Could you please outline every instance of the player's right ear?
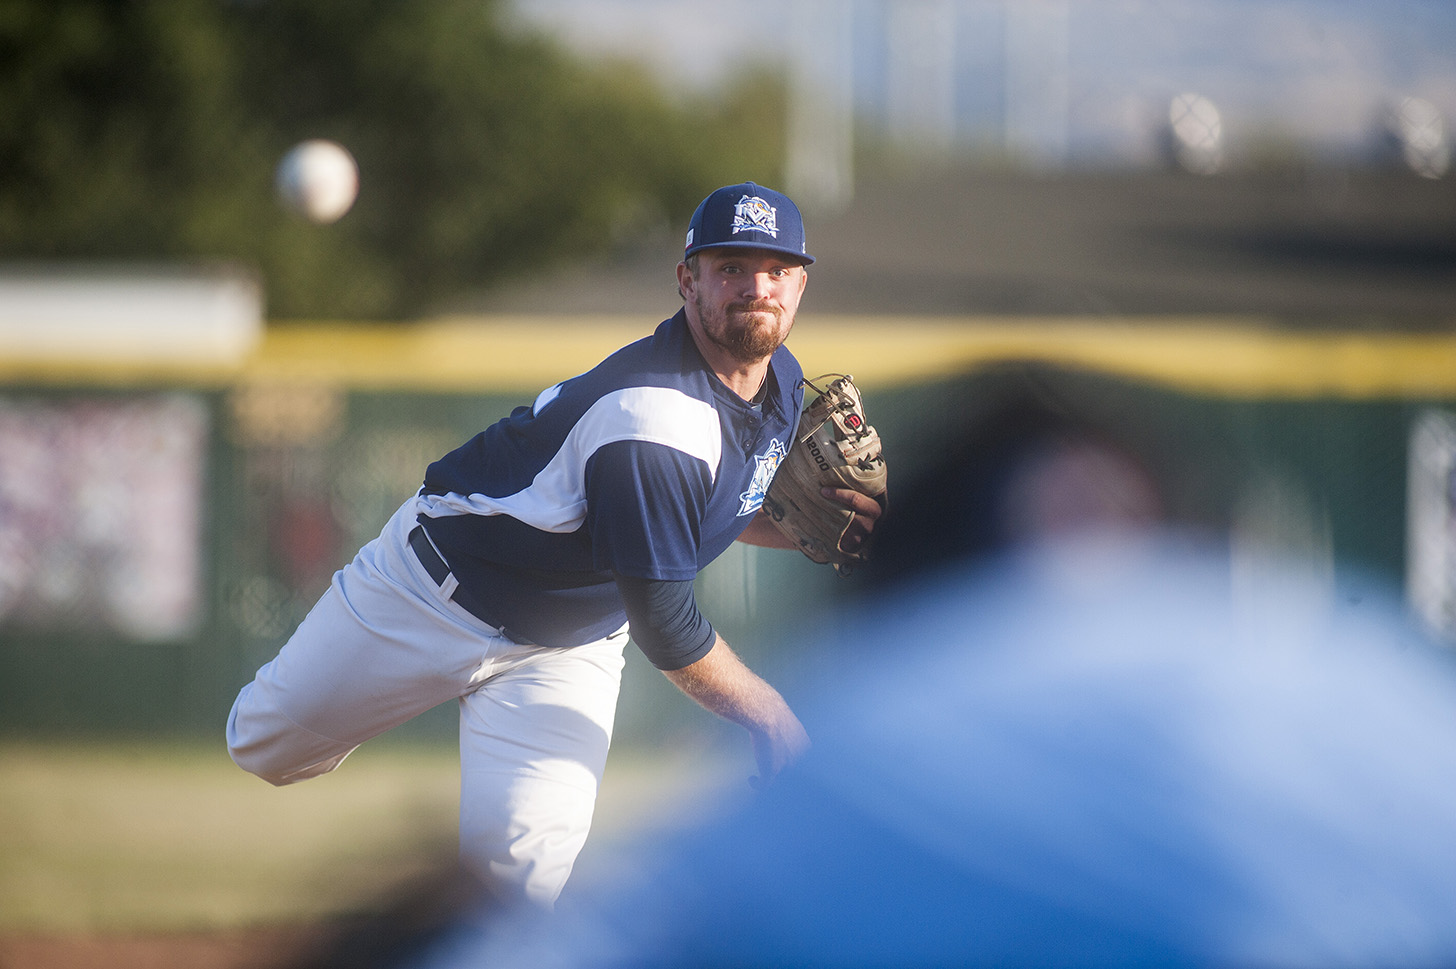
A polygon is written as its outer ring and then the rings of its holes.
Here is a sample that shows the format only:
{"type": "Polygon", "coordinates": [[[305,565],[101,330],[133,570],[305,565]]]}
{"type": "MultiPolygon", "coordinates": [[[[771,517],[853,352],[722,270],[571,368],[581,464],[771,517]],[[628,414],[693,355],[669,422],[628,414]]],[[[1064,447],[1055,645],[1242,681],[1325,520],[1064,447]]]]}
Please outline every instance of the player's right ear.
{"type": "Polygon", "coordinates": [[[689,284],[696,281],[695,265],[697,259],[690,257],[692,265],[687,261],[681,262],[677,265],[676,270],[679,296],[686,303],[688,299],[689,284]]]}

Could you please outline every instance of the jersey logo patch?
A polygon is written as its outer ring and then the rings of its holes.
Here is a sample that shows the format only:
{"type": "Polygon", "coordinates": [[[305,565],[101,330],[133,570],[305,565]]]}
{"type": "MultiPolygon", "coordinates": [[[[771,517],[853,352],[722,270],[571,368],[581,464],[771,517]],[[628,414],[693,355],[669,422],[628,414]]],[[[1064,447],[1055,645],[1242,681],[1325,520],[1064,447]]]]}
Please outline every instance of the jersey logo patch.
{"type": "Polygon", "coordinates": [[[741,231],[752,230],[765,232],[775,238],[777,237],[776,210],[761,197],[744,195],[735,205],[732,233],[736,234],[741,231]]]}
{"type": "Polygon", "coordinates": [[[767,492],[780,463],[786,455],[786,446],[778,439],[774,437],[765,453],[755,457],[756,467],[748,490],[740,495],[741,505],[738,517],[756,513],[762,505],[767,492]]]}

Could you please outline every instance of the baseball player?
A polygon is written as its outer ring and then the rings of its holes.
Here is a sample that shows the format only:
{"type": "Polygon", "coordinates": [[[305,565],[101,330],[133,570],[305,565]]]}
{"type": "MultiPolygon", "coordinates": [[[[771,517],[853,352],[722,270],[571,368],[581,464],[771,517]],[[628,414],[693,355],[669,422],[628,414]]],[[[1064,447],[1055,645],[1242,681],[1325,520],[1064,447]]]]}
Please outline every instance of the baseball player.
{"type": "MultiPolygon", "coordinates": [[[[748,729],[763,784],[807,749],[807,734],[780,694],[746,667],[696,608],[693,578],[735,540],[773,547],[795,547],[759,510],[803,404],[800,365],[784,345],[806,286],[809,256],[800,212],[790,198],[751,182],[721,188],[704,199],[691,218],[677,279],[684,306],[650,335],[617,351],[590,371],[559,383],[428,467],[421,487],[343,570],[274,659],[238,695],[226,726],[230,754],[241,767],[281,786],[332,771],[359,744],[451,698],[460,700],[461,850],[463,863],[504,900],[554,904],[586,839],[613,725],[625,644],[629,637],[673,683],[705,708],[748,729]]],[[[877,501],[846,488],[826,496],[854,513],[846,549],[864,543],[881,512],[877,501]]]]}

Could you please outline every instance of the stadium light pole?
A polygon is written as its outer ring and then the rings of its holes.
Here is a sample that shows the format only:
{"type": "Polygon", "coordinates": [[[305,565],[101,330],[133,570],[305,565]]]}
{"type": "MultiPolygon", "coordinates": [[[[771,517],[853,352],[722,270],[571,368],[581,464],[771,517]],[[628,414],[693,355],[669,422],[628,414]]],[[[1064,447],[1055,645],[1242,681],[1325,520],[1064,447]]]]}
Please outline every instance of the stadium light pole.
{"type": "Polygon", "coordinates": [[[1056,168],[1066,164],[1069,148],[1070,74],[1070,8],[1066,0],[1008,0],[1005,4],[1005,145],[1009,154],[1034,166],[1056,168]]]}
{"type": "Polygon", "coordinates": [[[852,5],[836,0],[793,0],[793,40],[788,46],[789,94],[787,112],[785,180],[787,189],[801,204],[821,215],[842,211],[853,199],[853,38],[852,5]]]}
{"type": "Polygon", "coordinates": [[[897,146],[917,154],[942,155],[948,153],[954,143],[956,128],[955,81],[957,4],[952,0],[900,0],[887,9],[886,37],[889,43],[886,93],[889,129],[897,146]]]}

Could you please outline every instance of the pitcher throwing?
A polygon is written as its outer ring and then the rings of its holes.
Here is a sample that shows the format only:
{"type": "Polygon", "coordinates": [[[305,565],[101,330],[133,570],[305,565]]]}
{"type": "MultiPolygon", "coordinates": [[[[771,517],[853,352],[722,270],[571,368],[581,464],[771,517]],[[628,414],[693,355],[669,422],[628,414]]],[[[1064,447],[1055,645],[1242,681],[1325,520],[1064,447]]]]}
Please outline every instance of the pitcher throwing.
{"type": "MultiPolygon", "coordinates": [[[[812,264],[799,211],[790,198],[751,182],[710,193],[692,216],[677,279],[684,306],[652,334],[610,355],[594,369],[557,384],[428,467],[421,487],[344,569],[280,651],[238,695],[226,726],[229,749],[238,765],[279,786],[330,772],[361,743],[449,699],[460,700],[462,862],[505,901],[555,902],[586,839],[608,750],[628,636],[675,685],[707,709],[748,729],[763,784],[806,751],[809,738],[780,694],[745,666],[696,607],[692,580],[735,540],[779,548],[796,547],[761,511],[766,491],[797,427],[802,401],[802,368],[785,346],[812,264]]],[[[841,546],[850,552],[865,543],[881,513],[881,503],[848,487],[825,495],[854,514],[841,546]]]]}

